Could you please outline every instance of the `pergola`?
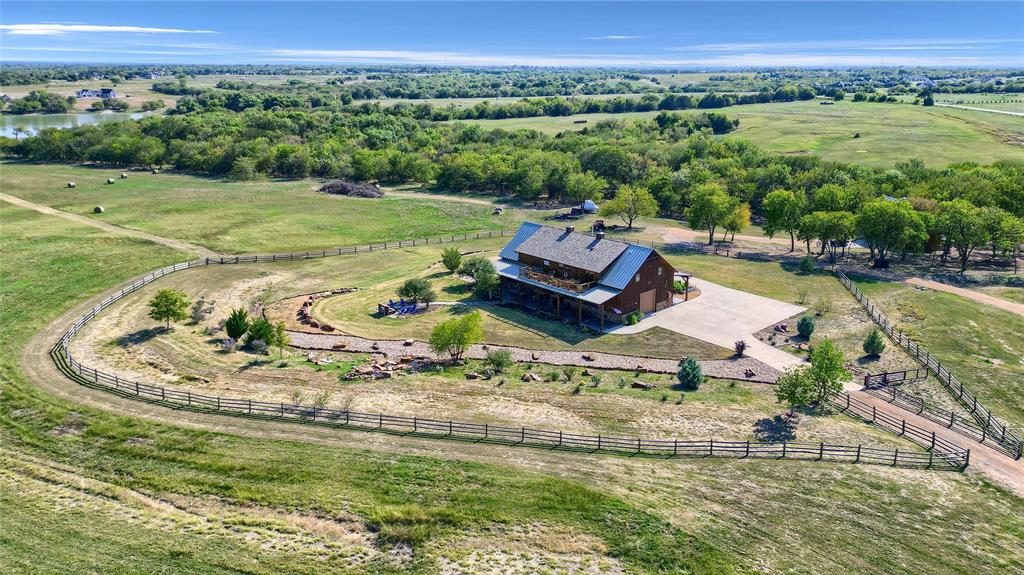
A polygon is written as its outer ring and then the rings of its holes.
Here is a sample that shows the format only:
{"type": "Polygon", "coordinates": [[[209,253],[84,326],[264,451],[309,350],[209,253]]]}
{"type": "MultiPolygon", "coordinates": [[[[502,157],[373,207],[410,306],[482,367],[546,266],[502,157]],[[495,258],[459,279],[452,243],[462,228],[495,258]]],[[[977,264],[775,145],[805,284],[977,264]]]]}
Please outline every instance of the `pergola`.
{"type": "Polygon", "coordinates": [[[684,301],[688,301],[689,289],[690,280],[693,274],[682,272],[676,271],[673,276],[673,284],[676,279],[684,282],[684,301]]]}

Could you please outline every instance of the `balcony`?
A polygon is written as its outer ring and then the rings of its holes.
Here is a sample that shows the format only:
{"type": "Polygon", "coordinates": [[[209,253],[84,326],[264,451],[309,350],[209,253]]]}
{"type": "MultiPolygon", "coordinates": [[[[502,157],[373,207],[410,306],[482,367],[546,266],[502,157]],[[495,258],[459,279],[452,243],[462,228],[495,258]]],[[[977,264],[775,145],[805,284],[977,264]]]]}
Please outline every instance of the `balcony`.
{"type": "Polygon", "coordinates": [[[560,289],[576,293],[580,293],[588,289],[593,286],[594,282],[583,282],[568,278],[559,278],[553,275],[544,273],[524,266],[519,271],[520,277],[534,281],[547,284],[560,289]]]}

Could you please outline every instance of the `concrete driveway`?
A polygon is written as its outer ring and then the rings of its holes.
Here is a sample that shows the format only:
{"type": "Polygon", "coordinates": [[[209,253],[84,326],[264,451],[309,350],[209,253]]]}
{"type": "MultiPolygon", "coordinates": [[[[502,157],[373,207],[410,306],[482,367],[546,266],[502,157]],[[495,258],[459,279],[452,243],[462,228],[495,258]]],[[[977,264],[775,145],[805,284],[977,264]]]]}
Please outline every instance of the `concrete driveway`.
{"type": "Polygon", "coordinates": [[[757,340],[752,334],[804,311],[803,307],[729,288],[695,277],[693,283],[701,290],[701,295],[691,301],[679,303],[669,308],[649,315],[635,325],[629,326],[619,326],[609,329],[607,333],[626,334],[638,333],[656,326],[731,349],[735,341],[742,339],[748,343],[746,354],[780,370],[803,363],[802,359],[757,340]]]}

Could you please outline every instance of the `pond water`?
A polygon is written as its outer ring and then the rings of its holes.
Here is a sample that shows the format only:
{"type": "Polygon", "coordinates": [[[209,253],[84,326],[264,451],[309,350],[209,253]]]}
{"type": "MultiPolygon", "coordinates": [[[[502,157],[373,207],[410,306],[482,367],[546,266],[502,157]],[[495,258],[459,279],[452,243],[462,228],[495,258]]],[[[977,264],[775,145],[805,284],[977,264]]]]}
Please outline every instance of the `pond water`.
{"type": "Polygon", "coordinates": [[[32,134],[44,128],[66,128],[98,123],[141,118],[149,114],[142,112],[94,112],[62,114],[30,114],[24,115],[4,114],[0,115],[0,136],[15,137],[14,131],[16,127],[20,127],[32,134]]]}

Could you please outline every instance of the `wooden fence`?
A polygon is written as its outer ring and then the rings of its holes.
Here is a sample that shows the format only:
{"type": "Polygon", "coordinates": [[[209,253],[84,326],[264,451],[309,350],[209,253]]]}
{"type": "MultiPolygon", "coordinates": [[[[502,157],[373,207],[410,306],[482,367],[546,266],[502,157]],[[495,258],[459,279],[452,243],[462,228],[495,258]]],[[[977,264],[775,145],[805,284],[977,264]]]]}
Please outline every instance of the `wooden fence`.
{"type": "Polygon", "coordinates": [[[928,378],[930,372],[925,368],[917,368],[917,369],[866,375],[864,379],[864,387],[884,386],[922,381],[928,378]]]}
{"type": "Polygon", "coordinates": [[[910,451],[872,446],[818,443],[661,439],[580,434],[572,432],[460,422],[439,419],[365,413],[305,405],[268,402],[246,398],[211,396],[130,381],[82,364],[71,355],[69,343],[78,331],[104,309],[128,295],[166,275],[191,268],[235,263],[292,261],[404,247],[508,235],[502,231],[386,243],[301,253],[205,258],[164,267],[147,274],[108,296],[70,326],[51,350],[51,355],[60,370],[81,384],[178,408],[267,418],[296,420],[309,423],[509,445],[520,445],[568,450],[668,457],[717,457],[795,459],[877,464],[914,468],[962,470],[969,464],[970,452],[892,415],[877,413],[874,407],[842,394],[831,398],[832,405],[845,412],[895,432],[925,448],[926,452],[910,451]]]}
{"type": "Polygon", "coordinates": [[[1024,446],[1021,437],[979,402],[977,397],[969,392],[957,378],[935,358],[893,325],[884,315],[857,287],[838,267],[834,267],[833,271],[840,281],[866,309],[871,317],[887,336],[930,371],[942,384],[969,412],[985,431],[985,438],[995,442],[1003,447],[1002,452],[1008,453],[1016,459],[1021,459],[1024,446]]]}

